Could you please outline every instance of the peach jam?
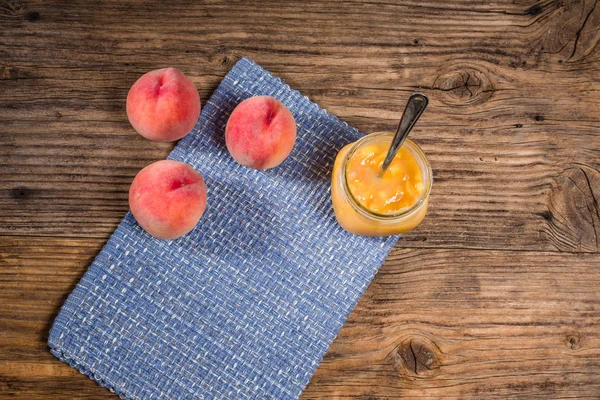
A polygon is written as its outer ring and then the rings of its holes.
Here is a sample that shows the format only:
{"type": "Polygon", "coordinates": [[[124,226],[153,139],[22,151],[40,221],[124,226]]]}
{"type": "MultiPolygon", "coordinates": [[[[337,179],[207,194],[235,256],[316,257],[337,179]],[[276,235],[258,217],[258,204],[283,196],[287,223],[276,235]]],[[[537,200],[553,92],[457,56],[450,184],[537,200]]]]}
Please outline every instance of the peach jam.
{"type": "Polygon", "coordinates": [[[341,226],[349,232],[360,235],[371,236],[395,235],[413,229],[424,219],[427,210],[432,181],[431,167],[421,149],[413,142],[407,139],[384,174],[380,178],[378,175],[394,134],[390,132],[381,132],[369,135],[341,149],[335,161],[332,177],[332,200],[336,218],[341,226]]]}

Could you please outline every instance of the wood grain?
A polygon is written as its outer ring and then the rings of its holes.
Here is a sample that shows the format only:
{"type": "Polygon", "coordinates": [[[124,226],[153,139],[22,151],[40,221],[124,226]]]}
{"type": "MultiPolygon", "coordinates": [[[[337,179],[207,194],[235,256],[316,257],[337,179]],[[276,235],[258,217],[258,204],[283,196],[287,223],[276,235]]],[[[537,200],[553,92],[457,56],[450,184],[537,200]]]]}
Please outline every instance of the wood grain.
{"type": "Polygon", "coordinates": [[[303,395],[305,399],[464,398],[600,398],[599,332],[600,198],[600,5],[594,0],[419,1],[391,0],[322,2],[230,1],[183,2],[135,1],[0,1],[0,397],[35,398],[115,398],[110,393],[51,356],[46,346],[47,332],[59,308],[127,210],[127,189],[138,169],[167,155],[173,145],[148,142],[134,133],[123,110],[128,87],[146,70],[176,65],[195,81],[204,102],[238,58],[249,56],[324,107],[364,132],[393,129],[408,95],[417,90],[430,96],[430,106],[412,136],[425,149],[434,169],[434,184],[429,215],[423,224],[400,241],[348,321],[303,395]]]}

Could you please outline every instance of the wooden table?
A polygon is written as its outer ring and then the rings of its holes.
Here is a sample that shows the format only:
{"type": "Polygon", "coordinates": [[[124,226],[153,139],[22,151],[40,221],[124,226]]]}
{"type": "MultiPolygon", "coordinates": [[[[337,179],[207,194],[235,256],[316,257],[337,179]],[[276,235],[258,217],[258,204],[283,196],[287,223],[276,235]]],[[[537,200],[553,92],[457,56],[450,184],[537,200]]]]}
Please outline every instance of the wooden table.
{"type": "Polygon", "coordinates": [[[147,141],[135,133],[124,112],[127,90],[142,73],[165,66],[177,66],[195,81],[204,102],[237,59],[247,55],[325,108],[365,132],[394,129],[408,95],[418,90],[430,96],[430,106],[412,135],[432,161],[435,179],[429,215],[421,226],[400,240],[343,328],[304,393],[302,399],[488,398],[600,398],[600,6],[597,1],[390,1],[195,1],[171,3],[167,1],[0,1],[0,398],[114,399],[114,395],[50,355],[46,343],[49,328],[60,307],[127,210],[128,187],[135,174],[146,164],[165,157],[174,145],[147,141]]]}

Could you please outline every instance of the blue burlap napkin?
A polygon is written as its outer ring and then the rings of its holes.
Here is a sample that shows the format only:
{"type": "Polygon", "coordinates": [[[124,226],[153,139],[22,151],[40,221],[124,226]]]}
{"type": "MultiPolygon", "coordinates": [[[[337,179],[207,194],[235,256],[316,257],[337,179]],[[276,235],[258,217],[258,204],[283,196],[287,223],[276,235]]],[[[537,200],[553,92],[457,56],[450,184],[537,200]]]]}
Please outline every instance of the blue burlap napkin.
{"type": "Polygon", "coordinates": [[[156,240],[143,231],[129,212],[62,307],[51,330],[48,342],[53,354],[125,399],[297,399],[343,324],[398,237],[366,238],[344,232],[335,221],[330,198],[330,173],[338,149],[362,136],[359,132],[321,108],[245,57],[232,68],[204,107],[195,129],[178,144],[168,158],[189,163],[204,176],[208,190],[207,209],[198,226],[187,236],[173,241],[156,240]],[[278,167],[260,172],[240,166],[229,155],[224,142],[224,129],[229,115],[239,102],[254,95],[273,95],[292,111],[297,124],[297,142],[290,156],[278,167]]]}

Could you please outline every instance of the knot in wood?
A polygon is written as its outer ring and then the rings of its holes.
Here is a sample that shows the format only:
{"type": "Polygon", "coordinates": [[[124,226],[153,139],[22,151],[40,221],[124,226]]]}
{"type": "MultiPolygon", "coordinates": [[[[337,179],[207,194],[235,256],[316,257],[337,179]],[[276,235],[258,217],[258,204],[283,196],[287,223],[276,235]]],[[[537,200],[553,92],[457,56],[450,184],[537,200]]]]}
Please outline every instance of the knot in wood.
{"type": "Polygon", "coordinates": [[[491,81],[485,73],[477,69],[469,67],[457,68],[444,72],[437,77],[432,88],[443,93],[442,101],[449,105],[456,105],[479,104],[485,102],[492,96],[494,89],[491,81]]]}
{"type": "Polygon", "coordinates": [[[578,251],[595,252],[600,249],[600,172],[588,166],[580,165],[565,170],[555,178],[551,190],[546,201],[548,210],[537,213],[547,222],[548,226],[545,232],[558,250],[563,251],[578,251]]]}
{"type": "Polygon", "coordinates": [[[543,5],[536,3],[528,8],[525,12],[525,15],[533,16],[537,16],[539,14],[543,11],[543,5]]]}
{"type": "Polygon", "coordinates": [[[580,338],[578,334],[570,334],[566,336],[565,340],[565,344],[568,349],[572,350],[576,350],[580,348],[580,338]]]}
{"type": "Polygon", "coordinates": [[[2,17],[11,18],[16,18],[21,17],[27,14],[28,7],[25,3],[18,1],[4,0],[0,0],[0,20],[2,17]]]}
{"type": "Polygon", "coordinates": [[[31,22],[39,21],[41,17],[39,13],[40,12],[33,11],[32,12],[28,12],[26,15],[26,19],[31,22]]]}
{"type": "Polygon", "coordinates": [[[31,191],[26,187],[19,186],[12,189],[10,192],[11,197],[15,200],[26,200],[30,197],[31,191]]]}
{"type": "Polygon", "coordinates": [[[5,67],[0,67],[0,79],[10,80],[11,79],[15,79],[17,76],[17,70],[13,67],[7,66],[3,66],[5,67]]]}
{"type": "Polygon", "coordinates": [[[210,58],[210,62],[217,65],[222,68],[228,70],[238,61],[238,57],[234,55],[226,53],[223,48],[219,48],[210,58]]]}
{"type": "MultiPolygon", "coordinates": [[[[567,1],[556,2],[555,7],[547,7],[550,11],[546,18],[537,18],[534,23],[540,26],[533,31],[539,32],[540,37],[533,41],[536,45],[531,49],[530,53],[548,54],[560,57],[559,62],[579,62],[594,54],[600,39],[600,32],[597,28],[600,22],[600,7],[597,1],[579,0],[581,1],[567,1]]],[[[528,11],[534,10],[532,6],[528,11]]],[[[539,12],[543,11],[540,6],[539,12]]],[[[536,14],[529,14],[535,16],[536,14]]]]}
{"type": "Polygon", "coordinates": [[[408,338],[393,350],[388,357],[394,368],[399,375],[413,378],[418,377],[426,377],[434,375],[440,364],[439,357],[439,350],[435,344],[428,339],[422,338],[408,338]]]}

